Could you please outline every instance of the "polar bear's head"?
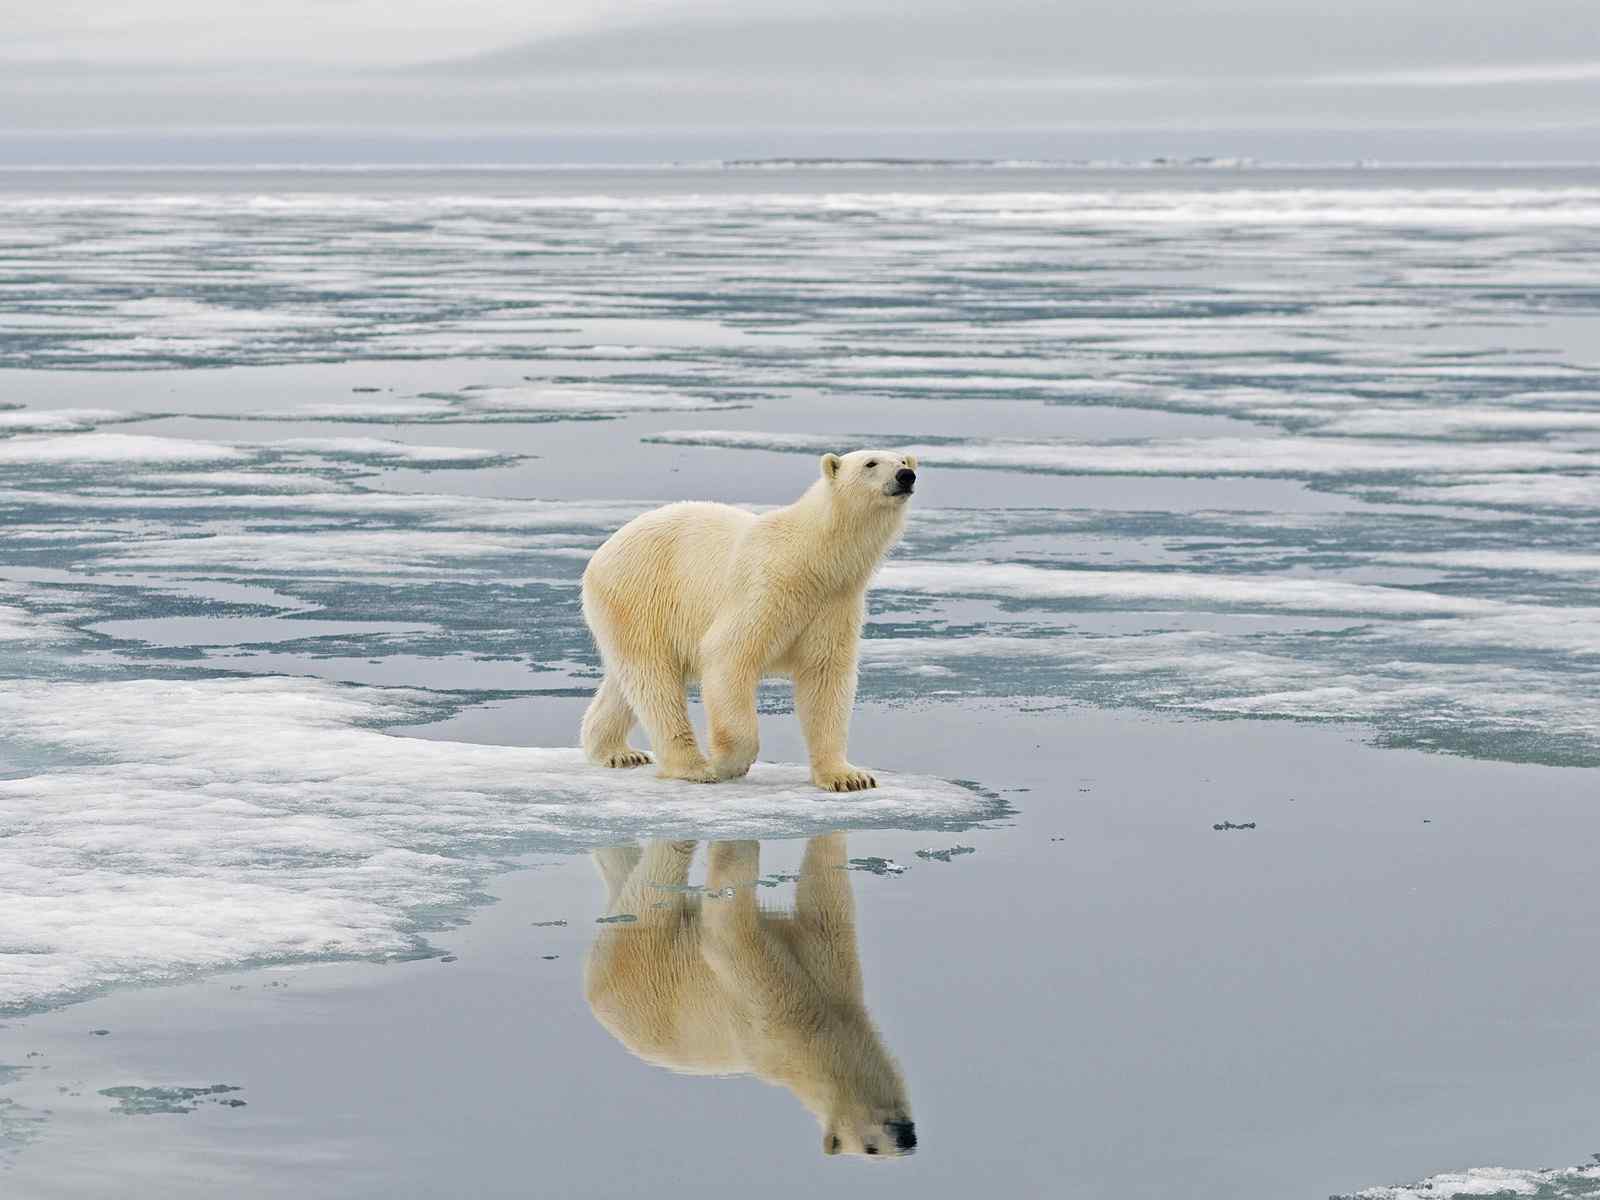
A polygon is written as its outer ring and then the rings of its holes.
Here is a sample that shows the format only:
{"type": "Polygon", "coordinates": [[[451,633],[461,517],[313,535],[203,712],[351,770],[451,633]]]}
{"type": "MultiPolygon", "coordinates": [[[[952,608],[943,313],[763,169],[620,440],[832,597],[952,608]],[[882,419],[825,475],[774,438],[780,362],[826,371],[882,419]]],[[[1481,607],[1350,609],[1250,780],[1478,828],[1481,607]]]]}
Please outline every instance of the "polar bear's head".
{"type": "Polygon", "coordinates": [[[816,1057],[800,1075],[787,1081],[800,1099],[815,1114],[822,1129],[822,1150],[825,1155],[845,1154],[892,1158],[913,1154],[918,1141],[904,1079],[899,1066],[865,1011],[850,1013],[835,1011],[832,1020],[810,1046],[816,1057]]]}
{"type": "Polygon", "coordinates": [[[888,450],[865,449],[851,452],[844,455],[824,454],[821,459],[821,475],[831,492],[838,497],[863,503],[903,507],[913,492],[916,479],[917,460],[915,456],[888,450]]]}
{"type": "Polygon", "coordinates": [[[873,1110],[865,1109],[831,1114],[825,1123],[822,1148],[824,1155],[849,1154],[893,1158],[913,1154],[918,1143],[914,1124],[903,1108],[886,1107],[873,1110]]]}

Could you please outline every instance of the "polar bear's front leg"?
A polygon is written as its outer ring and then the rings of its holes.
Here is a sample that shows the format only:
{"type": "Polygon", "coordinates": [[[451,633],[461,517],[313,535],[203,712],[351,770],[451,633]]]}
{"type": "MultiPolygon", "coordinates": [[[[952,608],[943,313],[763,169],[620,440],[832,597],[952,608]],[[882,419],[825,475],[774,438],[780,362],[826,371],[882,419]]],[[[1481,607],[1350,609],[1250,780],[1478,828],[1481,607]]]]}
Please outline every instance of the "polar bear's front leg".
{"type": "Polygon", "coordinates": [[[838,792],[862,790],[878,786],[872,774],[851,765],[846,758],[849,727],[857,684],[857,645],[861,623],[860,607],[851,606],[838,613],[822,616],[808,631],[797,653],[794,667],[795,705],[808,746],[812,782],[821,789],[838,792]]]}
{"type": "Polygon", "coordinates": [[[710,842],[706,876],[707,894],[701,902],[702,928],[701,948],[705,961],[728,995],[747,1007],[759,1029],[781,1013],[792,1012],[809,988],[792,955],[782,952],[763,927],[756,883],[759,875],[759,843],[755,841],[710,842]]]}
{"type": "Polygon", "coordinates": [[[796,891],[795,920],[806,936],[794,940],[795,951],[812,978],[827,995],[857,1004],[864,1003],[855,921],[855,910],[851,877],[847,867],[848,854],[846,835],[841,832],[812,838],[807,842],[796,891]]]}

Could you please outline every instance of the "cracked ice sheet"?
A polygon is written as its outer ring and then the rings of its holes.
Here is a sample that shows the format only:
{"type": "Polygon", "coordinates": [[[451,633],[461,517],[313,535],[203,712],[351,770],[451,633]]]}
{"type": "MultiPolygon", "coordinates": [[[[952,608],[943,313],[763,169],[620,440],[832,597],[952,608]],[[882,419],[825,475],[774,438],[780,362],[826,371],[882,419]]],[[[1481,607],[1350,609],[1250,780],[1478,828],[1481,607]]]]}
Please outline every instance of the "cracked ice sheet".
{"type": "Polygon", "coordinates": [[[576,749],[494,746],[390,736],[378,726],[427,718],[427,694],[273,677],[264,679],[0,684],[0,723],[21,743],[51,756],[37,774],[0,780],[0,833],[5,836],[7,864],[0,885],[0,1012],[26,1010],[115,983],[160,981],[248,962],[417,953],[426,930],[456,921],[506,855],[536,850],[574,850],[641,837],[796,837],[843,827],[957,827],[998,815],[999,805],[968,788],[937,779],[880,774],[876,790],[836,796],[810,786],[804,766],[759,763],[745,780],[710,786],[658,780],[652,770],[614,771],[588,765],[576,749]]]}
{"type": "Polygon", "coordinates": [[[884,589],[947,596],[997,596],[1016,601],[1142,606],[1170,604],[1216,612],[1237,609],[1406,619],[1381,627],[1390,638],[1420,637],[1437,647],[1493,646],[1552,650],[1585,655],[1600,654],[1600,608],[1523,604],[1409,588],[1317,578],[1287,578],[1280,576],[1227,576],[1195,571],[1134,571],[1050,569],[1014,563],[967,563],[903,560],[885,564],[877,578],[884,589]]]}
{"type": "Polygon", "coordinates": [[[1382,744],[1445,745],[1480,757],[1591,763],[1600,742],[1600,708],[1586,672],[1578,679],[1570,668],[1517,667],[1495,662],[1409,660],[1399,655],[1386,629],[1330,659],[1270,651],[1207,631],[1166,632],[1137,636],[1066,636],[868,637],[862,641],[861,658],[866,668],[893,668],[924,696],[932,681],[948,678],[953,686],[968,676],[1014,679],[1020,694],[1062,696],[1099,705],[1125,705],[1217,715],[1363,723],[1374,727],[1374,740],[1382,744]]]}

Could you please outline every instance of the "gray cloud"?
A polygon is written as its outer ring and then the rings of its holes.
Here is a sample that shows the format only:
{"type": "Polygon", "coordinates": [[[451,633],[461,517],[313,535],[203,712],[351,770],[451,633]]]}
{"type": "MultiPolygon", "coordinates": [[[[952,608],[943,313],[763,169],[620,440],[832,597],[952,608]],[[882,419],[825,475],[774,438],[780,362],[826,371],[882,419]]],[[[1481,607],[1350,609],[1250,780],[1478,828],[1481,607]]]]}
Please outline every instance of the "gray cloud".
{"type": "MultiPolygon", "coordinates": [[[[1087,0],[1072,4],[995,0],[981,8],[948,0],[871,0],[849,7],[796,0],[541,5],[537,29],[491,0],[429,0],[405,9],[414,24],[399,29],[377,0],[285,0],[276,15],[292,11],[301,25],[275,37],[245,37],[262,15],[213,15],[212,50],[162,61],[162,45],[191,44],[199,0],[140,0],[116,27],[88,22],[82,34],[37,21],[15,41],[27,54],[0,64],[0,127],[63,133],[90,129],[519,130],[566,134],[600,131],[863,130],[1366,129],[1591,131],[1600,113],[1600,19],[1575,20],[1572,0],[1530,0],[1511,12],[1498,0],[1348,0],[1339,6],[1274,0],[1087,0]],[[125,38],[118,55],[104,49],[108,28],[125,38]]],[[[68,15],[87,0],[65,0],[68,15]]]]}
{"type": "Polygon", "coordinates": [[[1467,67],[1600,59],[1600,20],[1575,21],[1571,0],[1538,0],[1518,6],[1513,17],[1499,0],[1417,0],[1407,5],[1351,0],[1336,6],[1268,0],[1083,0],[1070,4],[1006,0],[953,5],[935,2],[851,6],[816,4],[812,12],[775,12],[753,18],[744,7],[666,15],[652,22],[578,31],[416,68],[429,74],[518,75],[532,70],[670,68],[699,73],[746,69],[907,74],[967,70],[989,75],[1047,76],[1069,72],[1118,75],[1255,76],[1362,68],[1467,67]]]}

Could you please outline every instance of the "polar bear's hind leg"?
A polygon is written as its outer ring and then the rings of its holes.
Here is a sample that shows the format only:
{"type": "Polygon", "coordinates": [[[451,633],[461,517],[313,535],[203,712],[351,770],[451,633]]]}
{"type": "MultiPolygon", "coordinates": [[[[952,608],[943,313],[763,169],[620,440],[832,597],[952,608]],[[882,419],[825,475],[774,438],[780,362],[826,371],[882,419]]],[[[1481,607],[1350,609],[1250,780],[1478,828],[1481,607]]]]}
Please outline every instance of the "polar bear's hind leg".
{"type": "Polygon", "coordinates": [[[660,763],[659,777],[682,779],[695,782],[716,782],[718,778],[701,752],[689,717],[686,688],[682,673],[663,662],[648,666],[631,663],[616,670],[618,681],[632,710],[649,734],[654,752],[660,763]]]}
{"type": "Polygon", "coordinates": [[[620,845],[601,848],[591,852],[591,858],[606,885],[608,894],[607,905],[610,911],[642,856],[643,850],[638,845],[620,845]]]}
{"type": "Polygon", "coordinates": [[[636,721],[635,713],[614,673],[608,673],[598,689],[584,716],[581,731],[581,744],[590,760],[600,765],[615,768],[630,768],[648,765],[652,760],[650,755],[628,745],[627,738],[636,721]]]}

